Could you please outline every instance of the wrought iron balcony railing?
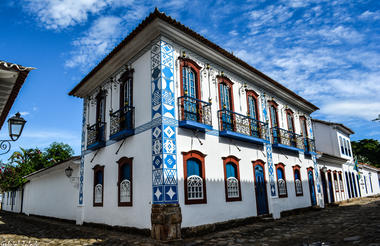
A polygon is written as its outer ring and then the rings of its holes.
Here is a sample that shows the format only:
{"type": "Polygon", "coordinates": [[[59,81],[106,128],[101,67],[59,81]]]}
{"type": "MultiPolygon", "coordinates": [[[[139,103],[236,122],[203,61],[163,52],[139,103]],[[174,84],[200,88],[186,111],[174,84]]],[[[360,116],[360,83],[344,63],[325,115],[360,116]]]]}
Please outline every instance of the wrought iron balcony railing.
{"type": "Polygon", "coordinates": [[[212,130],[212,120],[211,107],[211,103],[202,101],[198,99],[191,97],[187,96],[183,96],[178,98],[178,102],[179,118],[180,126],[201,130],[208,129],[212,130]]]}
{"type": "Polygon", "coordinates": [[[308,138],[304,138],[304,145],[303,147],[305,148],[303,148],[305,152],[315,152],[315,140],[313,139],[308,138]]]}
{"type": "Polygon", "coordinates": [[[252,137],[261,139],[266,140],[268,136],[268,131],[267,124],[263,122],[257,120],[248,116],[243,115],[229,110],[224,109],[218,111],[219,123],[219,128],[221,132],[230,131],[240,134],[252,137]]]}
{"type": "Polygon", "coordinates": [[[110,114],[110,139],[114,139],[117,140],[134,134],[134,114],[135,108],[131,106],[125,106],[120,109],[110,114]]]}
{"type": "Polygon", "coordinates": [[[272,137],[273,141],[273,144],[279,144],[304,150],[304,140],[303,136],[287,130],[276,127],[272,127],[271,130],[272,137]]]}
{"type": "Polygon", "coordinates": [[[99,148],[104,146],[105,142],[105,129],[106,123],[104,122],[98,122],[88,127],[87,132],[87,148],[90,149],[94,149],[99,148]]]}

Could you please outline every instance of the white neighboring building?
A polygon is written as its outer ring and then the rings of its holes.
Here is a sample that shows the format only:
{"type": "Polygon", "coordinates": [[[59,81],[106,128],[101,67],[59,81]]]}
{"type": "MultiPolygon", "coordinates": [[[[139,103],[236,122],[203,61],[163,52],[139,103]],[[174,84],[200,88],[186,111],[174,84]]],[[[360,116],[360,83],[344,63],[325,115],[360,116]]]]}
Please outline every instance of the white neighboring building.
{"type": "Polygon", "coordinates": [[[76,200],[78,192],[79,182],[79,157],[74,157],[64,162],[58,163],[53,166],[39,170],[26,176],[27,182],[16,191],[12,191],[3,193],[4,198],[2,204],[2,210],[19,213],[24,213],[28,215],[38,215],[70,220],[75,220],[76,216],[77,204],[76,200]],[[72,175],[69,179],[64,172],[69,166],[72,168],[72,175]]]}
{"type": "Polygon", "coordinates": [[[19,213],[21,212],[22,196],[22,189],[18,189],[14,191],[8,191],[3,193],[2,196],[3,198],[1,202],[1,208],[2,210],[12,212],[19,213]]]}
{"type": "Polygon", "coordinates": [[[84,100],[81,166],[77,223],[89,222],[113,225],[152,229],[152,237],[159,239],[169,239],[178,238],[181,227],[190,227],[267,214],[279,219],[281,211],[318,205],[321,199],[316,162],[310,116],[318,108],[314,105],[216,45],[157,10],[149,16],[87,75],[69,94],[84,100]]]}
{"type": "Polygon", "coordinates": [[[358,165],[360,176],[355,167],[355,164],[351,147],[350,135],[355,133],[352,130],[342,124],[324,121],[316,119],[312,119],[314,133],[315,135],[315,144],[317,153],[319,153],[317,161],[318,161],[323,194],[325,204],[342,201],[352,198],[378,194],[380,194],[379,186],[374,185],[378,177],[377,173],[378,169],[368,165],[358,165]],[[372,183],[372,189],[368,190],[368,186],[372,183]],[[372,179],[368,179],[370,175],[372,179]]]}

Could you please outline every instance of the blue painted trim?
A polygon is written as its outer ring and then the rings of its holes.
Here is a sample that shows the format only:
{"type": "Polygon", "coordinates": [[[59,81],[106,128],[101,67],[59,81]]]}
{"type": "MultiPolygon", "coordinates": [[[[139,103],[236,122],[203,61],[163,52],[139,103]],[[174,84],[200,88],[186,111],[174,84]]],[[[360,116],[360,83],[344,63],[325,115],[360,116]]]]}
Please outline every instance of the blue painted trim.
{"type": "Polygon", "coordinates": [[[198,130],[204,132],[207,130],[212,130],[212,126],[200,123],[195,121],[188,120],[179,121],[179,122],[178,126],[190,129],[198,130]]]}
{"type": "Polygon", "coordinates": [[[295,151],[300,152],[298,151],[303,151],[303,150],[298,148],[282,144],[276,143],[278,144],[272,144],[274,148],[281,148],[293,151],[295,151]]]}
{"type": "Polygon", "coordinates": [[[134,135],[134,129],[126,129],[122,130],[110,136],[110,140],[120,140],[132,135],[134,135]]]}
{"type": "Polygon", "coordinates": [[[91,150],[95,150],[100,148],[106,146],[106,142],[104,141],[98,141],[94,143],[88,146],[87,145],[87,149],[91,150]]]}
{"type": "Polygon", "coordinates": [[[223,131],[219,131],[219,136],[221,136],[235,139],[247,142],[263,144],[268,143],[268,141],[263,139],[258,138],[251,136],[246,135],[234,132],[234,131],[229,130],[225,130],[223,131]]]}

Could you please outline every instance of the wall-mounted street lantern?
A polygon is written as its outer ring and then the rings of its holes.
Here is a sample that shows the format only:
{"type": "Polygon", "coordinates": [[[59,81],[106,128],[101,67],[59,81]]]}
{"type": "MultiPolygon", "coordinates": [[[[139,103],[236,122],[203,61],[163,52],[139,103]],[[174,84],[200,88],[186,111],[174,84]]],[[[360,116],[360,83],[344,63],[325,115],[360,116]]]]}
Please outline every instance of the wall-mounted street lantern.
{"type": "Polygon", "coordinates": [[[11,141],[16,141],[20,137],[24,127],[26,120],[22,118],[20,113],[18,112],[12,117],[8,119],[8,125],[10,140],[0,140],[0,151],[4,151],[4,152],[0,154],[1,155],[5,154],[9,152],[11,148],[11,141]]]}

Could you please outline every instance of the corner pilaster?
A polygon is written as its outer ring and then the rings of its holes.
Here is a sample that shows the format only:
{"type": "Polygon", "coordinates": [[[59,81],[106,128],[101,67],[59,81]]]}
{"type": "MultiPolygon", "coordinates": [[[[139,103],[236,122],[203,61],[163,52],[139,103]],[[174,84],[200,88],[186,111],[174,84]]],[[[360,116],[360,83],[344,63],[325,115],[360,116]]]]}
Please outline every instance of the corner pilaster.
{"type": "Polygon", "coordinates": [[[159,240],[171,240],[180,239],[181,235],[181,221],[182,223],[181,211],[178,202],[177,162],[176,149],[176,130],[175,107],[174,70],[174,50],[171,44],[159,38],[152,46],[151,53],[151,73],[152,119],[153,124],[152,129],[152,201],[153,201],[151,218],[152,226],[152,238],[159,240]]]}

